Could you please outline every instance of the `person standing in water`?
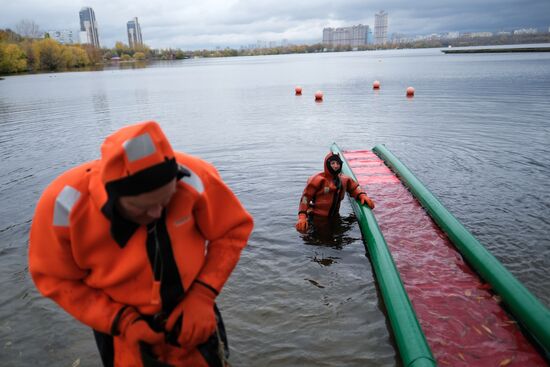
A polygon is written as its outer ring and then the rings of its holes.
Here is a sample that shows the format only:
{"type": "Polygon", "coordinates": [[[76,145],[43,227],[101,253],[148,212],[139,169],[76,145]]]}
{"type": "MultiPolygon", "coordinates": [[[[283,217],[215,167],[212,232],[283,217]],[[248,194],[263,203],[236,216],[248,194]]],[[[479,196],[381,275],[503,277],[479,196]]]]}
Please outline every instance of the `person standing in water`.
{"type": "Polygon", "coordinates": [[[299,232],[306,233],[309,227],[308,216],[331,217],[339,214],[340,203],[343,199],[346,191],[353,198],[359,200],[362,205],[367,205],[373,210],[375,206],[374,203],[362,189],[360,185],[350,177],[341,173],[342,167],[342,160],[338,154],[330,152],[325,158],[324,163],[324,171],[311,176],[308,180],[299,204],[298,220],[296,224],[296,228],[299,232]]]}

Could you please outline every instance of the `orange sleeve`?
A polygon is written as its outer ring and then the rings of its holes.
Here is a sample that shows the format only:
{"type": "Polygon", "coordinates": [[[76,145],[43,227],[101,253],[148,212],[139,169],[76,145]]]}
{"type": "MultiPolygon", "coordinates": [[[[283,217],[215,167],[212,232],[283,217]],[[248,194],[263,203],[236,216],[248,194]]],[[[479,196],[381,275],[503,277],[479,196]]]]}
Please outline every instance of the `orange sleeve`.
{"type": "Polygon", "coordinates": [[[206,175],[201,175],[204,183],[204,191],[201,195],[195,213],[195,218],[199,229],[208,241],[207,251],[204,265],[196,279],[201,282],[211,287],[219,293],[239,260],[241,251],[246,245],[250,234],[253,228],[253,220],[251,216],[244,208],[237,198],[221,178],[213,166],[207,166],[209,169],[206,175]]]}
{"type": "Polygon", "coordinates": [[[348,176],[344,176],[346,180],[346,189],[349,195],[353,198],[358,199],[361,193],[362,193],[366,194],[358,183],[350,177],[348,176]]]}
{"type": "Polygon", "coordinates": [[[89,287],[84,283],[88,272],[84,269],[79,268],[72,255],[72,247],[69,227],[53,226],[54,205],[57,195],[63,186],[55,183],[44,192],[37,206],[30,231],[29,256],[29,271],[36,286],[41,294],[52,299],[70,314],[81,322],[99,331],[106,333],[111,333],[113,323],[123,305],[112,301],[103,291],[89,287]]]}
{"type": "Polygon", "coordinates": [[[310,203],[314,198],[316,194],[319,189],[321,181],[318,175],[314,175],[309,178],[305,187],[302,194],[299,205],[299,211],[298,209],[299,214],[302,213],[306,213],[310,206],[310,203]]]}

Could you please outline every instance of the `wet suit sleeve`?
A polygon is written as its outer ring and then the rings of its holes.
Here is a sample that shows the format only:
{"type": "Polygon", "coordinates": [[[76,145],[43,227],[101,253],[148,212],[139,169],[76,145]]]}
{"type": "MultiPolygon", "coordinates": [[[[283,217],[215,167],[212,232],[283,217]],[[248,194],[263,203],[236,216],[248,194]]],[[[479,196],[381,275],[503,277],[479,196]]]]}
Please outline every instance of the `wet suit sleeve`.
{"type": "Polygon", "coordinates": [[[253,219],[226,184],[222,180],[215,168],[209,165],[207,175],[201,175],[204,183],[204,190],[195,210],[195,218],[199,229],[205,238],[209,241],[206,254],[205,262],[196,280],[214,291],[219,293],[239,260],[241,251],[246,245],[253,226],[253,219]]]}
{"type": "Polygon", "coordinates": [[[357,199],[358,199],[361,194],[366,194],[358,183],[350,177],[348,176],[344,176],[346,179],[346,189],[348,193],[352,198],[357,199]]]}
{"type": "Polygon", "coordinates": [[[302,194],[299,205],[299,211],[298,209],[299,214],[302,213],[307,214],[307,212],[310,207],[310,202],[314,199],[316,194],[320,187],[320,180],[317,174],[309,178],[305,187],[302,194]]]}
{"type": "Polygon", "coordinates": [[[56,188],[55,187],[47,189],[38,204],[31,228],[29,250],[29,270],[36,286],[43,295],[52,299],[76,319],[98,331],[105,333],[116,333],[116,321],[124,305],[115,302],[102,291],[88,286],[82,281],[88,274],[86,270],[78,267],[72,255],[69,227],[53,226],[54,201],[60,188],[56,188]]]}

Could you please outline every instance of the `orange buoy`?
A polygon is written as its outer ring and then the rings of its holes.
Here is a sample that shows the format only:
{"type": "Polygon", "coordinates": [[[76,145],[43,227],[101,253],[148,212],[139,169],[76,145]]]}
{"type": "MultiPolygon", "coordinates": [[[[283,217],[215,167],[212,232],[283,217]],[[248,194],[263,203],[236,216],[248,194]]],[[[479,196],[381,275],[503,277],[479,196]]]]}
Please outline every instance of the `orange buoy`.
{"type": "Polygon", "coordinates": [[[315,101],[322,101],[323,99],[323,92],[321,91],[317,91],[315,94],[315,101]]]}
{"type": "Polygon", "coordinates": [[[302,95],[302,87],[298,86],[296,86],[295,89],[295,95],[302,95]]]}
{"type": "Polygon", "coordinates": [[[409,97],[413,97],[415,93],[415,89],[412,87],[408,87],[406,90],[406,96],[409,97]]]}
{"type": "Polygon", "coordinates": [[[373,89],[380,89],[380,82],[377,80],[376,79],[373,83],[373,89]]]}

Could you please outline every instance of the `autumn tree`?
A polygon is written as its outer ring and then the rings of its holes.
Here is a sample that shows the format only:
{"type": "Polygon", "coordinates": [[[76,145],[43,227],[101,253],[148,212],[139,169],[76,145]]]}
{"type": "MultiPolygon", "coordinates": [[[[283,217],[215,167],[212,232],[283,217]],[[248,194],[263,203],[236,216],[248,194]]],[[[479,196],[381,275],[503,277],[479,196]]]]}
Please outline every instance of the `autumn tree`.
{"type": "Polygon", "coordinates": [[[129,55],[133,54],[132,50],[129,47],[129,46],[120,41],[117,41],[115,44],[115,48],[114,48],[119,57],[121,57],[125,54],[129,55]]]}
{"type": "Polygon", "coordinates": [[[81,67],[91,64],[87,54],[85,50],[79,47],[73,46],[64,46],[62,52],[62,57],[64,65],[67,68],[81,67]]]}
{"type": "Polygon", "coordinates": [[[27,61],[26,56],[22,49],[16,44],[12,44],[0,43],[0,73],[14,73],[24,71],[27,69],[27,61]]]}
{"type": "Polygon", "coordinates": [[[22,41],[19,45],[25,53],[27,58],[27,62],[29,69],[34,70],[40,70],[40,60],[39,56],[40,52],[40,48],[36,45],[35,45],[33,41],[27,39],[22,41]]]}
{"type": "Polygon", "coordinates": [[[44,39],[39,41],[35,41],[33,47],[38,49],[39,58],[40,62],[39,69],[49,70],[52,71],[60,69],[64,67],[64,62],[62,53],[63,51],[61,45],[53,39],[44,39]]]}
{"type": "Polygon", "coordinates": [[[22,41],[22,37],[18,34],[9,29],[0,29],[0,42],[13,42],[17,43],[22,41]]]}
{"type": "Polygon", "coordinates": [[[134,59],[138,60],[142,61],[140,60],[145,60],[146,58],[145,54],[142,52],[135,52],[133,58],[134,56],[134,59]]]}
{"type": "Polygon", "coordinates": [[[141,44],[143,45],[138,45],[134,46],[133,51],[136,52],[140,52],[142,53],[148,58],[151,53],[151,51],[150,47],[145,44],[141,44]]]}
{"type": "Polygon", "coordinates": [[[80,46],[85,50],[89,59],[90,64],[98,64],[102,62],[103,58],[103,52],[101,49],[89,44],[84,44],[80,46]]]}

